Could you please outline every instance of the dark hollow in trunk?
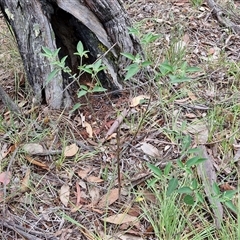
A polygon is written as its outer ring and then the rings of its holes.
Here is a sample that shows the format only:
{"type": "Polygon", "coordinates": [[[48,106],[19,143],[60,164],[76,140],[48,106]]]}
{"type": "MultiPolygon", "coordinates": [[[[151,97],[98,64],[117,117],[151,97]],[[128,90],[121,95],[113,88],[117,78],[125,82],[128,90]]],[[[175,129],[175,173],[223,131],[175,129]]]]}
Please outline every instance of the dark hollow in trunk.
{"type": "Polygon", "coordinates": [[[65,89],[69,83],[68,75],[59,72],[47,85],[46,80],[48,76],[53,70],[49,60],[40,54],[43,46],[53,50],[60,48],[59,59],[67,55],[67,64],[73,72],[77,72],[77,68],[79,64],[78,58],[74,54],[78,41],[82,41],[85,49],[89,51],[89,61],[92,63],[101,56],[102,61],[106,68],[98,76],[103,86],[109,89],[114,90],[122,88],[123,69],[127,66],[128,62],[119,52],[122,52],[134,54],[142,52],[140,44],[138,40],[128,33],[128,27],[131,26],[128,16],[122,5],[121,0],[33,0],[29,1],[23,0],[0,0],[0,7],[6,20],[13,29],[24,65],[28,80],[33,89],[36,103],[46,102],[51,108],[58,109],[62,107],[71,107],[72,101],[69,93],[69,89],[65,89]]]}

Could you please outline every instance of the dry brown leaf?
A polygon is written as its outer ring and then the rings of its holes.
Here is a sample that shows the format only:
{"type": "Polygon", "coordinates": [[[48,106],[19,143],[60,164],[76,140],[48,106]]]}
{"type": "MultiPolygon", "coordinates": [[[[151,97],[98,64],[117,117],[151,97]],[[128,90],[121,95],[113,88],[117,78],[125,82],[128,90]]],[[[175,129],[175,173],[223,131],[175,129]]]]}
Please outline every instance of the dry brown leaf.
{"type": "Polygon", "coordinates": [[[83,170],[79,170],[78,172],[78,176],[83,179],[87,177],[89,172],[91,171],[91,168],[87,168],[83,170]]]}
{"type": "Polygon", "coordinates": [[[226,182],[227,183],[224,183],[220,185],[220,189],[223,191],[232,190],[236,190],[236,187],[233,186],[226,182]]]}
{"type": "Polygon", "coordinates": [[[87,132],[89,136],[89,138],[93,138],[93,130],[91,126],[88,122],[84,121],[83,126],[84,127],[85,127],[87,132]]]}
{"type": "Polygon", "coordinates": [[[198,144],[206,144],[208,139],[208,132],[209,134],[208,128],[205,122],[199,122],[201,121],[193,123],[187,127],[187,131],[192,134],[194,135],[195,142],[198,144]]]}
{"type": "Polygon", "coordinates": [[[11,179],[12,174],[11,173],[10,171],[8,171],[0,173],[0,182],[4,184],[5,185],[9,184],[11,179]]]}
{"type": "Polygon", "coordinates": [[[184,115],[186,116],[185,117],[189,119],[194,119],[198,117],[193,113],[188,113],[184,115]]]}
{"type": "Polygon", "coordinates": [[[150,144],[145,142],[142,142],[141,145],[141,147],[140,147],[143,152],[148,155],[154,157],[159,157],[160,155],[159,150],[157,148],[150,144]]]}
{"type": "Polygon", "coordinates": [[[92,205],[95,205],[99,202],[100,196],[99,188],[95,187],[93,187],[89,190],[89,194],[91,198],[91,201],[92,205]]]}
{"type": "Polygon", "coordinates": [[[193,101],[197,100],[197,98],[192,91],[188,90],[187,92],[190,99],[193,101]]]}
{"type": "Polygon", "coordinates": [[[24,144],[22,148],[26,153],[32,155],[36,154],[40,154],[44,152],[44,150],[42,146],[42,145],[35,143],[27,143],[29,144],[24,144]]]}
{"type": "Polygon", "coordinates": [[[46,164],[36,160],[32,158],[31,157],[26,155],[25,157],[30,163],[40,167],[44,169],[49,170],[48,164],[47,166],[46,164]]]}
{"type": "Polygon", "coordinates": [[[75,155],[76,155],[77,151],[78,153],[79,147],[74,143],[70,145],[65,148],[64,152],[64,156],[67,157],[71,157],[75,155]]]}
{"type": "Polygon", "coordinates": [[[120,189],[116,188],[111,190],[101,198],[100,202],[99,202],[97,207],[99,208],[103,208],[107,206],[109,206],[115,202],[117,199],[118,201],[119,195],[119,190],[120,189]]]}
{"type": "Polygon", "coordinates": [[[142,101],[146,99],[150,99],[150,96],[144,95],[140,95],[136,97],[135,97],[131,100],[130,107],[135,107],[139,105],[142,101]]]}
{"type": "Polygon", "coordinates": [[[67,207],[69,201],[70,193],[70,187],[66,184],[62,186],[60,190],[60,199],[64,206],[67,207]]]}
{"type": "Polygon", "coordinates": [[[77,194],[76,206],[80,206],[79,205],[81,201],[81,195],[80,184],[79,186],[78,182],[76,182],[76,186],[77,194]]]}
{"type": "Polygon", "coordinates": [[[93,176],[89,176],[85,179],[89,182],[96,183],[100,183],[104,181],[104,180],[98,177],[93,176]]]}
{"type": "Polygon", "coordinates": [[[118,225],[129,223],[136,223],[140,220],[137,217],[126,214],[115,214],[117,215],[113,215],[104,219],[105,222],[106,220],[106,222],[118,225]]]}
{"type": "Polygon", "coordinates": [[[25,174],[25,176],[22,181],[21,188],[20,186],[20,191],[23,193],[28,191],[29,190],[29,186],[30,182],[29,183],[30,176],[30,172],[31,174],[30,168],[28,168],[25,174]]]}
{"type": "MultiPolygon", "coordinates": [[[[104,232],[99,232],[99,233],[101,237],[101,239],[114,240],[145,240],[141,237],[132,235],[133,234],[124,234],[123,232],[115,233],[114,232],[114,236],[108,235],[104,232]]],[[[129,233],[129,230],[128,231],[129,233]]],[[[139,235],[139,232],[138,233],[139,235]]]]}

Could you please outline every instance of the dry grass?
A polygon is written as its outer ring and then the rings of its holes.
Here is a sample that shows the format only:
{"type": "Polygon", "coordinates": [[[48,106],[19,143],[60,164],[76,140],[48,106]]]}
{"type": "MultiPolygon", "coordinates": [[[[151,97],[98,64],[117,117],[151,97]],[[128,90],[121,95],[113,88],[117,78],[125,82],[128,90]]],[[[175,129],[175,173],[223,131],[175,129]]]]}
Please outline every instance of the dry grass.
{"type": "Polygon", "coordinates": [[[151,80],[140,88],[131,89],[119,99],[89,97],[91,108],[87,106],[74,115],[61,112],[50,111],[46,106],[33,110],[25,88],[19,88],[19,79],[23,73],[15,43],[5,24],[0,20],[0,82],[13,97],[21,103],[25,100],[24,110],[27,114],[20,120],[6,114],[6,109],[2,106],[0,121],[0,151],[9,151],[8,155],[1,160],[1,172],[8,170],[12,173],[11,182],[5,191],[1,184],[1,207],[5,210],[2,214],[6,220],[1,232],[2,239],[17,239],[22,230],[31,237],[37,236],[41,239],[104,239],[121,234],[125,240],[127,231],[130,235],[129,239],[143,239],[147,236],[152,239],[237,239],[238,233],[236,216],[225,209],[223,226],[219,231],[215,227],[207,200],[202,206],[187,207],[178,194],[170,198],[163,194],[172,175],[184,178],[184,174],[174,163],[181,155],[183,135],[192,134],[192,147],[198,145],[195,135],[188,132],[189,126],[200,123],[208,130],[205,144],[208,148],[208,152],[214,159],[219,184],[234,188],[238,187],[238,170],[234,160],[239,144],[239,60],[240,48],[238,44],[239,36],[220,26],[205,5],[200,8],[187,3],[180,5],[174,3],[179,1],[142,1],[127,1],[126,7],[134,23],[139,22],[141,35],[151,32],[160,35],[159,39],[146,47],[147,57],[153,61],[156,70],[166,60],[179,71],[186,60],[189,65],[200,67],[202,71],[192,74],[193,81],[169,85],[169,76],[162,77],[155,81],[151,80]],[[150,103],[146,102],[136,108],[132,108],[119,130],[118,137],[101,144],[107,131],[120,112],[129,105],[129,99],[143,93],[152,97],[150,103]],[[145,179],[150,174],[145,162],[159,165],[163,162],[172,162],[175,170],[163,178],[164,184],[157,185],[150,191],[147,187],[145,179]],[[112,204],[99,207],[98,203],[105,194],[118,187],[117,160],[120,160],[122,187],[121,197],[112,204]],[[41,145],[46,150],[59,150],[58,154],[46,154],[46,156],[32,156],[30,160],[22,148],[24,144],[33,142],[41,145]],[[127,213],[141,219],[137,224],[114,225],[106,222],[106,217],[121,213],[127,213]],[[77,141],[80,151],[70,159],[64,155],[64,148],[77,141]],[[155,158],[150,156],[140,148],[145,141],[158,149],[159,155],[155,158]],[[69,185],[69,203],[65,207],[59,197],[61,187],[69,185]],[[92,126],[94,133],[93,139],[89,139],[89,135],[81,124],[81,116],[85,116],[86,120],[92,126]],[[10,226],[13,222],[20,226],[17,230],[10,226]],[[181,42],[185,44],[185,48],[177,47],[181,42]],[[23,191],[23,183],[28,186],[23,191]],[[89,176],[96,180],[90,181],[89,176]],[[39,163],[32,163],[33,159],[39,163]],[[83,177],[84,170],[87,176],[83,177]],[[172,215],[179,216],[173,219],[172,215]]]}

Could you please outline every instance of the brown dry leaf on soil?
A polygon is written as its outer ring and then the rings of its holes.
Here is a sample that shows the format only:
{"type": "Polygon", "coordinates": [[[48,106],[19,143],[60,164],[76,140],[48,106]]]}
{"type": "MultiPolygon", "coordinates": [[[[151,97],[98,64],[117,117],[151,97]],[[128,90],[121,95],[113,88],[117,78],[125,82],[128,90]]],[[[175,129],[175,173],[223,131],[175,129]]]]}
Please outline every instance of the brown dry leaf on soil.
{"type": "Polygon", "coordinates": [[[105,206],[109,206],[115,202],[117,199],[118,201],[119,195],[119,190],[120,189],[116,188],[109,191],[109,192],[102,197],[97,206],[99,208],[104,208],[105,206]]]}
{"type": "Polygon", "coordinates": [[[83,125],[84,129],[85,127],[86,129],[87,134],[88,132],[89,138],[93,138],[93,130],[91,126],[88,122],[84,121],[82,125],[83,125]]]}
{"type": "Polygon", "coordinates": [[[30,163],[42,168],[46,170],[49,170],[49,166],[46,164],[41,162],[34,159],[29,156],[26,155],[25,157],[30,163]]]}
{"type": "Polygon", "coordinates": [[[22,148],[26,153],[32,155],[36,154],[40,154],[44,152],[44,150],[42,146],[42,145],[35,143],[27,143],[29,144],[24,144],[22,148]]]}
{"type": "Polygon", "coordinates": [[[91,198],[91,201],[92,205],[96,205],[99,201],[100,197],[100,193],[99,188],[95,187],[93,187],[89,190],[89,194],[91,198]]]}
{"type": "Polygon", "coordinates": [[[144,95],[140,95],[136,97],[135,97],[131,100],[130,107],[136,107],[137,106],[141,103],[146,99],[150,99],[150,96],[144,95]]]}
{"type": "Polygon", "coordinates": [[[206,144],[208,139],[208,135],[209,131],[206,123],[202,121],[198,121],[198,122],[193,123],[187,127],[187,131],[192,134],[194,135],[195,143],[198,144],[206,144]]]}
{"type": "Polygon", "coordinates": [[[86,178],[87,182],[96,183],[100,183],[104,181],[104,180],[98,177],[94,176],[89,176],[86,178]]]}
{"type": "Polygon", "coordinates": [[[66,147],[64,151],[64,156],[66,157],[70,157],[75,156],[79,149],[79,148],[75,143],[73,144],[72,144],[66,147]]]}
{"type": "Polygon", "coordinates": [[[60,195],[60,199],[64,206],[67,207],[69,201],[70,193],[70,187],[66,184],[62,186],[60,190],[60,194],[58,195],[60,195]]]}
{"type": "Polygon", "coordinates": [[[12,174],[11,173],[10,171],[8,171],[0,173],[0,182],[4,184],[5,185],[9,184],[11,179],[12,174]]]}
{"type": "Polygon", "coordinates": [[[139,219],[137,217],[126,214],[116,214],[111,216],[110,216],[104,219],[105,222],[106,220],[106,222],[118,225],[125,224],[132,224],[133,222],[133,225],[139,222],[139,219]]]}
{"type": "Polygon", "coordinates": [[[141,145],[141,147],[140,147],[143,152],[148,155],[154,157],[159,157],[160,155],[160,153],[158,149],[152,145],[148,143],[144,142],[142,142],[141,145]]]}
{"type": "Polygon", "coordinates": [[[28,168],[25,174],[25,176],[22,181],[21,188],[20,186],[20,191],[23,193],[28,191],[29,190],[29,186],[30,182],[29,183],[30,178],[30,174],[31,172],[30,168],[28,168]]]}

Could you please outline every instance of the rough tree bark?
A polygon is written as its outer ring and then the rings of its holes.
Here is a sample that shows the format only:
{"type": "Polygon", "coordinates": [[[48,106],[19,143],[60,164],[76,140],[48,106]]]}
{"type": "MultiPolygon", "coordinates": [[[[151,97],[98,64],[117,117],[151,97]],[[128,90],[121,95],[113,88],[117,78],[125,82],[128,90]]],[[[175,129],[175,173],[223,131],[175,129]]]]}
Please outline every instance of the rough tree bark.
{"type": "Polygon", "coordinates": [[[41,55],[42,49],[42,45],[54,50],[60,47],[59,58],[68,55],[68,65],[75,72],[77,68],[78,60],[74,54],[78,41],[81,40],[84,46],[90,53],[90,59],[93,63],[101,55],[103,63],[108,68],[99,75],[102,85],[111,89],[121,89],[122,70],[128,65],[127,59],[120,55],[120,52],[126,52],[134,54],[141,53],[141,47],[138,40],[128,34],[128,28],[131,24],[120,0],[0,0],[0,7],[6,20],[14,31],[28,80],[33,89],[34,94],[37,104],[45,100],[51,108],[58,109],[64,106],[70,106],[71,100],[69,92],[65,88],[68,83],[64,74],[60,73],[46,85],[47,76],[53,70],[49,60],[41,55]]]}

